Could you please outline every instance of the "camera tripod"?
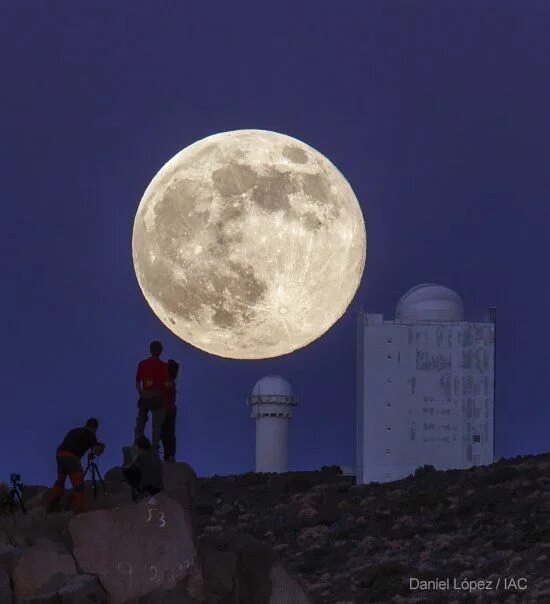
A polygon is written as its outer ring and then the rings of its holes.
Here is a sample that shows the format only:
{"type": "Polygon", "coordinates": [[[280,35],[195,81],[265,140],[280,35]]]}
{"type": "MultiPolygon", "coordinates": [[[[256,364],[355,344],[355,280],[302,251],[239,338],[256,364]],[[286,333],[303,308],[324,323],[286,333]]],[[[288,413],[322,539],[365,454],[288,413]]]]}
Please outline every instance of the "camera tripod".
{"type": "Polygon", "coordinates": [[[12,474],[10,477],[10,481],[12,486],[9,495],[9,510],[11,515],[17,507],[20,506],[23,514],[26,514],[26,510],[23,502],[22,495],[22,483],[20,482],[21,478],[18,474],[12,474]]]}
{"type": "Polygon", "coordinates": [[[90,452],[88,455],[88,461],[87,466],[84,473],[84,478],[90,470],[92,480],[94,496],[97,500],[97,484],[96,475],[106,496],[108,493],[104,483],[100,472],[95,459],[95,454],[90,452]]]}

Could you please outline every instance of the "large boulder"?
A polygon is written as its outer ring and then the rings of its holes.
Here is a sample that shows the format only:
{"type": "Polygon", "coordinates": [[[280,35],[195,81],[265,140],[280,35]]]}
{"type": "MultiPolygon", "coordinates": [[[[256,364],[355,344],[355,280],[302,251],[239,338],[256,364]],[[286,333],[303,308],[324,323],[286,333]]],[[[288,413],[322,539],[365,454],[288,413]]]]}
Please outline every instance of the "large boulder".
{"type": "Polygon", "coordinates": [[[73,553],[81,570],[98,576],[100,582],[114,604],[132,599],[139,599],[157,589],[173,589],[180,583],[186,581],[193,584],[195,592],[200,592],[201,577],[188,516],[178,503],[162,492],[155,496],[121,508],[93,511],[74,516],[69,523],[69,530],[73,543],[73,553]]]}
{"type": "Polygon", "coordinates": [[[26,549],[16,562],[12,572],[12,578],[14,591],[17,598],[31,598],[55,592],[69,579],[78,573],[73,558],[68,552],[63,551],[54,544],[52,546],[47,548],[39,547],[34,547],[26,549]]]}

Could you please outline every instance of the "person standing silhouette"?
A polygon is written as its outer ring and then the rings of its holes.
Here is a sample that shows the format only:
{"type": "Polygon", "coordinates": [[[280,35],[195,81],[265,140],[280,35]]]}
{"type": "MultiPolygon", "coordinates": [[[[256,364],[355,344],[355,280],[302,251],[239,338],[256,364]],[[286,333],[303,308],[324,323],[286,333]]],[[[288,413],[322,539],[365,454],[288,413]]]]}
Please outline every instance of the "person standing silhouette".
{"type": "Polygon", "coordinates": [[[163,446],[164,457],[164,461],[169,462],[175,462],[176,446],[176,418],[177,414],[176,397],[177,393],[176,382],[180,365],[174,359],[168,359],[167,364],[168,371],[170,378],[169,385],[166,390],[165,399],[165,407],[166,413],[161,433],[163,446]]]}
{"type": "Polygon", "coordinates": [[[136,374],[136,387],[139,394],[138,407],[138,414],[135,429],[135,439],[143,437],[150,410],[152,417],[152,446],[158,452],[160,448],[161,430],[166,413],[164,400],[166,391],[170,381],[167,365],[159,358],[164,348],[159,341],[152,341],[150,345],[150,357],[139,362],[136,374]]]}

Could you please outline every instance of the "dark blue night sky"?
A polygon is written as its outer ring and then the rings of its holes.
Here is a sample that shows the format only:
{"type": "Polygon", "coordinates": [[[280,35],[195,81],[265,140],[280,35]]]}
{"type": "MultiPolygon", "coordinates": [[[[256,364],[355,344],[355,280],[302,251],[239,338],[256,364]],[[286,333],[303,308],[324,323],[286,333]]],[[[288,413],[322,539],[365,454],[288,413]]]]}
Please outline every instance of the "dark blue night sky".
{"type": "Polygon", "coordinates": [[[550,6],[547,1],[487,2],[390,1],[348,2],[35,2],[0,2],[1,253],[2,398],[0,480],[16,470],[26,482],[51,483],[55,477],[55,449],[66,431],[94,414],[102,422],[98,434],[109,446],[101,462],[104,469],[121,462],[120,448],[132,440],[136,407],[135,368],[152,338],[163,340],[167,357],[179,359],[185,368],[179,386],[179,458],[190,462],[200,475],[243,472],[254,468],[254,426],[244,402],[255,382],[266,374],[280,374],[290,381],[301,400],[291,426],[290,451],[291,470],[355,461],[355,310],[360,306],[393,316],[396,301],[410,287],[429,280],[453,288],[463,297],[467,319],[479,320],[490,304],[497,306],[497,453],[506,456],[550,450],[550,373],[548,369],[550,282],[547,275],[550,181],[550,6]],[[238,361],[214,357],[176,339],[153,314],[139,290],[130,256],[133,219],[144,190],[158,169],[183,147],[217,132],[243,128],[274,130],[301,139],[328,157],[348,179],[363,208],[368,234],[367,265],[359,292],[345,316],[317,342],[286,357],[259,361],[238,361]]]}

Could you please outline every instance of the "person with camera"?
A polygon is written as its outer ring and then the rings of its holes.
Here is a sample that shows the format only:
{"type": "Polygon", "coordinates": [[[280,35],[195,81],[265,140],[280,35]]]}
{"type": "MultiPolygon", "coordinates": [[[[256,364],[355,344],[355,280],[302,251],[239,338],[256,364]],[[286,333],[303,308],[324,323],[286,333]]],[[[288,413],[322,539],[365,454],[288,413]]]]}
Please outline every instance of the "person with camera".
{"type": "Polygon", "coordinates": [[[84,487],[84,472],[82,466],[81,459],[89,449],[94,456],[102,455],[106,445],[97,441],[96,433],[99,423],[97,419],[89,418],[84,427],[79,427],[69,431],[57,449],[56,455],[57,469],[57,479],[49,495],[47,507],[48,512],[53,511],[63,495],[67,475],[71,482],[74,490],[76,513],[85,512],[86,505],[84,487]]]}
{"type": "Polygon", "coordinates": [[[164,400],[166,389],[169,385],[170,378],[167,366],[160,358],[163,350],[162,343],[153,340],[150,344],[150,357],[141,361],[138,365],[136,376],[136,387],[139,394],[138,407],[138,414],[135,429],[135,440],[145,435],[145,428],[150,411],[152,416],[152,445],[158,453],[160,448],[161,432],[166,412],[164,400]]]}

